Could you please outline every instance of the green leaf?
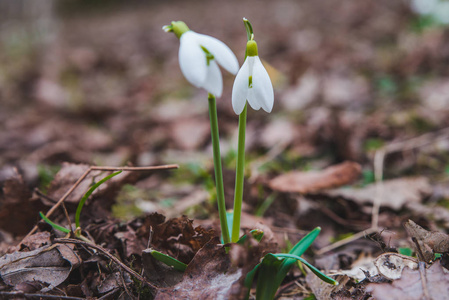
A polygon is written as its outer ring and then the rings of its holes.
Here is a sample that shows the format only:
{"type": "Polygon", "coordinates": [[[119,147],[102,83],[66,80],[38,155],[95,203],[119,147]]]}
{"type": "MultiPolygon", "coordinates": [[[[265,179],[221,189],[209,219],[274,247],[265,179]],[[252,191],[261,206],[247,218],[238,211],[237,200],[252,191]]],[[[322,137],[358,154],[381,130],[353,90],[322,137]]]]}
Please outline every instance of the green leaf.
{"type": "Polygon", "coordinates": [[[176,270],[184,272],[188,265],[172,257],[155,250],[151,250],[150,253],[154,258],[169,266],[171,266],[175,268],[176,270]]]}
{"type": "Polygon", "coordinates": [[[407,247],[400,247],[398,250],[399,254],[400,254],[404,255],[409,256],[411,257],[413,254],[413,250],[411,248],[407,247]]]}
{"type": "MultiPolygon", "coordinates": [[[[266,283],[263,279],[261,284],[258,278],[257,285],[257,290],[262,289],[265,291],[270,291],[274,290],[274,294],[281,284],[290,269],[297,260],[293,258],[288,258],[280,261],[279,265],[275,271],[271,270],[271,278],[266,274],[267,278],[266,283]],[[263,284],[269,286],[267,287],[258,287],[263,284]]],[[[320,233],[321,229],[320,227],[317,227],[300,240],[290,251],[289,254],[299,256],[303,254],[310,246],[320,233]]],[[[257,271],[263,272],[265,274],[269,273],[268,269],[273,269],[269,266],[273,259],[268,257],[266,262],[264,262],[267,256],[272,256],[273,254],[269,253],[263,258],[262,262],[252,269],[246,276],[244,286],[250,289],[257,271]]],[[[249,297],[249,290],[246,298],[247,300],[249,297]]],[[[260,298],[263,299],[273,299],[271,298],[260,298]]],[[[244,237],[240,238],[243,239],[244,237]]]]}
{"type": "MultiPolygon", "coordinates": [[[[321,231],[321,227],[317,227],[310,232],[297,243],[289,252],[289,253],[297,256],[301,256],[310,246],[314,241],[321,231]]],[[[289,271],[296,261],[295,259],[285,259],[282,264],[279,271],[276,276],[276,282],[280,285],[289,271]]]]}
{"type": "Polygon", "coordinates": [[[53,228],[65,233],[69,233],[71,232],[70,230],[55,223],[50,220],[41,212],[39,212],[40,215],[43,220],[53,227],[53,228]]]}
{"type": "Polygon", "coordinates": [[[76,228],[80,228],[80,224],[79,222],[81,211],[85,202],[90,195],[102,184],[113,177],[121,173],[123,171],[119,171],[115,172],[107,176],[95,184],[86,192],[82,198],[79,203],[76,211],[75,220],[76,228]]]}
{"type": "Polygon", "coordinates": [[[259,274],[257,279],[256,300],[270,300],[274,299],[274,297],[279,286],[273,279],[276,275],[283,261],[278,259],[272,254],[267,254],[263,259],[259,268],[259,274]]]}
{"type": "Polygon", "coordinates": [[[305,259],[296,255],[290,254],[286,254],[280,253],[282,254],[272,254],[277,258],[284,258],[298,260],[302,262],[304,264],[316,275],[322,280],[327,283],[333,284],[334,285],[338,285],[339,283],[335,280],[327,276],[305,260],[305,259]]]}

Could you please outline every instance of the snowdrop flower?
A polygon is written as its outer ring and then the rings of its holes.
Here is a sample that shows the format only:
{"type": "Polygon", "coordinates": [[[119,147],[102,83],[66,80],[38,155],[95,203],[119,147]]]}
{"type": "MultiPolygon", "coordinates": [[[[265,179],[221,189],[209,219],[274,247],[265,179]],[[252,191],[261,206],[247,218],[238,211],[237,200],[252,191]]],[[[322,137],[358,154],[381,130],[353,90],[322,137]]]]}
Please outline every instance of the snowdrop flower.
{"type": "Polygon", "coordinates": [[[271,80],[258,55],[257,44],[253,39],[247,42],[247,57],[243,65],[236,76],[233,87],[232,96],[232,105],[234,110],[237,115],[241,114],[245,106],[247,101],[253,109],[258,110],[262,108],[268,113],[272,111],[274,100],[274,95],[271,80]]]}
{"type": "Polygon", "coordinates": [[[193,85],[199,88],[203,88],[210,93],[217,97],[221,96],[223,88],[222,76],[218,64],[231,73],[235,75],[239,68],[238,60],[229,47],[219,40],[210,36],[200,34],[190,30],[185,23],[180,20],[162,28],[167,32],[174,32],[180,40],[179,58],[179,62],[181,70],[186,79],[193,85]]]}

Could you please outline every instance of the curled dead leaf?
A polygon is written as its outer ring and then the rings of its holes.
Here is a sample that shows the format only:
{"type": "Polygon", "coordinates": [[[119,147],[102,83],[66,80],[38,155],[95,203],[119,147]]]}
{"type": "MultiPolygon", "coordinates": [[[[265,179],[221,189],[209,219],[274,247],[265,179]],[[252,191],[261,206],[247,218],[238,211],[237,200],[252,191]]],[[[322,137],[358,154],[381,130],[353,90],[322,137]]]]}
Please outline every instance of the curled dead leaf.
{"type": "Polygon", "coordinates": [[[407,220],[409,221],[404,224],[406,230],[409,235],[416,243],[413,245],[417,254],[421,261],[428,263],[434,260],[434,253],[449,253],[449,235],[442,232],[434,231],[430,231],[426,230],[411,220],[407,220]]]}
{"type": "Polygon", "coordinates": [[[16,286],[25,281],[37,281],[43,283],[45,287],[40,291],[45,292],[51,290],[66,280],[72,269],[76,268],[81,263],[80,259],[70,247],[66,245],[59,245],[55,245],[39,248],[35,250],[27,252],[15,252],[11,254],[7,254],[0,258],[0,275],[4,282],[11,286],[16,286]]]}
{"type": "Polygon", "coordinates": [[[331,166],[321,171],[316,171],[302,172],[296,171],[287,173],[274,178],[268,183],[271,189],[286,192],[312,193],[327,189],[334,188],[349,184],[356,180],[361,173],[361,167],[358,163],[347,161],[340,164],[331,166]]]}

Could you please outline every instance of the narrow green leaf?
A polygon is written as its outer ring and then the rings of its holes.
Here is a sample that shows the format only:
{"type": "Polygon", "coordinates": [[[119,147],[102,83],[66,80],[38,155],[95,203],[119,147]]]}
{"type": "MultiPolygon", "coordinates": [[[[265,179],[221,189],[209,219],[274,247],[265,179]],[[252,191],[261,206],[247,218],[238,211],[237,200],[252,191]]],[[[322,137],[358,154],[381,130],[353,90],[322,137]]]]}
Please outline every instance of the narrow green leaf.
{"type": "Polygon", "coordinates": [[[53,227],[53,228],[65,233],[69,233],[71,232],[70,230],[55,223],[50,220],[41,212],[39,212],[40,215],[43,220],[53,227]]]}
{"type": "MultiPolygon", "coordinates": [[[[316,228],[310,232],[297,243],[289,252],[289,254],[300,256],[307,250],[319,234],[321,230],[320,226],[316,228]]],[[[276,282],[280,285],[289,271],[296,261],[295,259],[285,259],[282,264],[276,276],[276,282]]]]}
{"type": "Polygon", "coordinates": [[[310,246],[314,241],[319,234],[321,230],[321,228],[320,227],[316,227],[298,242],[289,252],[289,254],[293,254],[299,256],[301,256],[310,246]]]}
{"type": "Polygon", "coordinates": [[[283,258],[297,260],[301,261],[304,265],[305,265],[316,275],[322,280],[327,283],[335,285],[336,285],[340,284],[335,280],[327,276],[305,260],[305,259],[296,255],[290,254],[286,254],[280,253],[282,254],[272,254],[277,258],[283,258]]]}
{"type": "Polygon", "coordinates": [[[259,300],[270,300],[274,299],[274,297],[279,286],[274,279],[283,261],[278,259],[272,254],[267,254],[263,259],[259,268],[259,272],[257,280],[256,299],[259,300]]]}
{"type": "Polygon", "coordinates": [[[102,179],[91,187],[84,195],[80,201],[77,208],[76,212],[75,219],[76,228],[80,227],[80,223],[79,222],[81,211],[85,202],[90,195],[102,184],[113,177],[121,173],[122,171],[120,170],[109,175],[102,179]]]}
{"type": "Polygon", "coordinates": [[[169,266],[171,266],[175,268],[176,270],[184,272],[188,265],[172,257],[155,250],[151,250],[149,253],[156,259],[169,266]]]}

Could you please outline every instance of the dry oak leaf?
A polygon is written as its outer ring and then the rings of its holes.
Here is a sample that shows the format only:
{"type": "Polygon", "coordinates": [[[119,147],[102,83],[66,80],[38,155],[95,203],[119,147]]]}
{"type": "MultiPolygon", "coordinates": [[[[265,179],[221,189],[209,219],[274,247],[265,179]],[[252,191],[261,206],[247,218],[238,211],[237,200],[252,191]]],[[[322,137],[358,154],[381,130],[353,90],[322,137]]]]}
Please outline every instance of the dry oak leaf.
{"type": "Polygon", "coordinates": [[[331,166],[321,171],[311,171],[307,172],[293,171],[273,178],[269,183],[271,189],[283,192],[314,193],[319,191],[342,186],[349,184],[356,180],[361,175],[361,167],[358,163],[347,161],[339,164],[331,166]]]}

